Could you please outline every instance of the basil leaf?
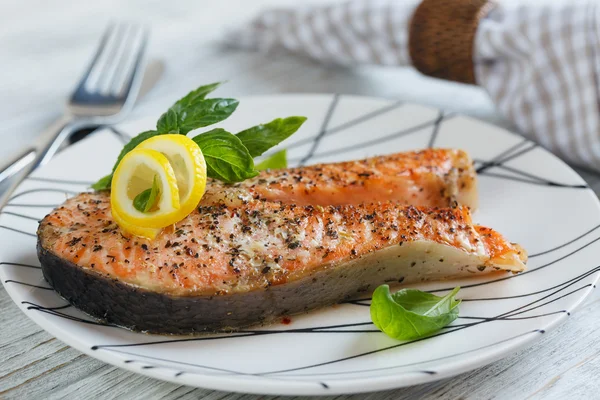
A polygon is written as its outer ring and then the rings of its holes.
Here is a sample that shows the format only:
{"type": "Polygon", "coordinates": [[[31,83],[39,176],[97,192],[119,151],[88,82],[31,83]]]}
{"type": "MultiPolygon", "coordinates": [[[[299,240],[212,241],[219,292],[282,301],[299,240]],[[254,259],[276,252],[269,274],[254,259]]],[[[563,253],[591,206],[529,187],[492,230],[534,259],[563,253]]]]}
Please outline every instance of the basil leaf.
{"type": "Polygon", "coordinates": [[[193,130],[214,124],[228,118],[236,109],[239,103],[236,99],[226,99],[216,98],[214,99],[197,99],[191,102],[181,103],[177,102],[166,112],[160,117],[157,123],[157,130],[161,133],[178,133],[184,135],[193,130]]]}
{"type": "Polygon", "coordinates": [[[412,340],[424,337],[431,334],[448,325],[458,317],[458,306],[461,301],[454,299],[461,287],[457,287],[443,298],[432,294],[413,289],[403,289],[391,295],[388,285],[381,285],[374,291],[370,308],[371,319],[376,326],[390,337],[401,340],[412,340]]]}
{"type": "Polygon", "coordinates": [[[151,188],[145,190],[140,193],[134,198],[133,203],[134,208],[141,212],[149,212],[156,204],[158,200],[160,191],[156,174],[153,179],[153,183],[151,188]]]}
{"type": "Polygon", "coordinates": [[[136,147],[142,142],[149,138],[154,136],[159,135],[159,132],[152,130],[150,131],[146,131],[139,134],[130,140],[130,142],[125,145],[118,156],[116,162],[113,167],[111,174],[100,179],[99,181],[92,185],[92,188],[96,190],[105,190],[110,189],[112,178],[112,176],[121,160],[125,155],[136,147]]]}
{"type": "Polygon", "coordinates": [[[125,145],[118,157],[111,174],[102,178],[91,187],[96,190],[106,190],[110,189],[112,178],[112,174],[124,156],[142,142],[150,137],[162,134],[175,133],[186,134],[191,130],[201,127],[210,125],[223,120],[230,116],[235,110],[239,101],[232,99],[215,99],[205,100],[206,95],[210,93],[220,86],[220,82],[202,86],[191,92],[177,102],[166,112],[160,117],[157,123],[157,130],[143,132],[132,139],[129,143],[125,145]]]}
{"type": "Polygon", "coordinates": [[[98,191],[104,190],[108,190],[111,188],[112,174],[112,173],[108,175],[101,178],[95,183],[91,185],[91,188],[98,191]]]}
{"type": "Polygon", "coordinates": [[[157,123],[157,131],[164,134],[173,133],[180,133],[179,124],[179,117],[176,111],[170,109],[161,116],[157,123]]]}
{"type": "Polygon", "coordinates": [[[278,118],[266,124],[261,124],[240,132],[236,135],[246,147],[253,158],[261,155],[266,151],[286,139],[298,130],[306,120],[306,117],[293,116],[282,119],[278,118]]]}
{"type": "Polygon", "coordinates": [[[134,199],[133,201],[133,205],[135,209],[141,212],[145,212],[146,205],[149,199],[152,189],[146,189],[138,194],[134,199]]]}
{"type": "Polygon", "coordinates": [[[189,93],[184,97],[176,102],[174,106],[178,106],[181,108],[186,108],[193,104],[199,100],[203,100],[207,95],[217,89],[223,82],[214,83],[202,86],[194,90],[189,93]]]}
{"type": "MultiPolygon", "coordinates": [[[[201,148],[206,159],[208,176],[228,183],[239,182],[257,175],[253,159],[287,138],[299,129],[306,119],[305,117],[290,117],[276,119],[266,124],[262,124],[240,132],[236,136],[222,129],[215,129],[193,138],[201,148]],[[214,143],[209,142],[214,139],[214,143]]],[[[223,83],[218,82],[202,86],[192,91],[176,102],[158,119],[156,130],[143,132],[126,144],[119,155],[111,173],[92,185],[94,190],[109,190],[114,172],[124,156],[145,140],[156,135],[172,133],[185,135],[193,130],[220,122],[229,117],[236,109],[239,104],[237,100],[224,98],[206,99],[207,95],[218,88],[223,83]]],[[[283,168],[287,166],[286,154],[285,151],[272,155],[261,163],[261,168],[283,168]]],[[[143,199],[149,200],[151,191],[144,194],[143,199]]]]}
{"type": "Polygon", "coordinates": [[[157,205],[158,201],[160,197],[160,187],[158,181],[158,177],[156,174],[153,179],[153,182],[150,194],[148,199],[144,208],[144,212],[148,212],[157,205]]]}
{"type": "Polygon", "coordinates": [[[282,169],[287,168],[287,152],[285,149],[280,151],[273,154],[256,165],[256,170],[278,169],[282,169]]]}
{"type": "Polygon", "coordinates": [[[228,183],[240,182],[246,179],[256,176],[259,173],[255,170],[253,159],[249,152],[239,139],[234,135],[220,128],[217,128],[199,135],[192,139],[198,144],[204,156],[207,166],[207,176],[228,183]]]}
{"type": "MultiPolygon", "coordinates": [[[[202,100],[204,100],[207,95],[216,89],[222,84],[219,82],[202,86],[192,91],[178,101],[166,112],[160,117],[157,123],[157,130],[161,133],[180,133],[185,134],[188,132],[181,132],[180,125],[180,120],[185,119],[186,114],[192,110],[196,110],[203,107],[202,100]]],[[[206,126],[208,125],[198,125],[197,127],[189,130],[195,129],[198,127],[206,126]]]]}

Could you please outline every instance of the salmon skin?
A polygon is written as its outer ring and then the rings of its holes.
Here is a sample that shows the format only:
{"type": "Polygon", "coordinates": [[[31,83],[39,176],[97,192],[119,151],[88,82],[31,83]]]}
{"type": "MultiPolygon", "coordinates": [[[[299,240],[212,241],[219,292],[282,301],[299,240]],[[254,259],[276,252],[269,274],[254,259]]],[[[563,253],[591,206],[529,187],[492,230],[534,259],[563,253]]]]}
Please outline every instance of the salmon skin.
{"type": "MultiPolygon", "coordinates": [[[[525,269],[526,253],[520,246],[507,242],[498,232],[472,224],[469,207],[459,206],[443,208],[403,205],[396,194],[381,191],[371,203],[352,204],[356,198],[346,197],[347,204],[324,204],[300,205],[307,195],[292,186],[277,184],[276,188],[286,194],[285,201],[275,201],[264,197],[276,197],[274,189],[256,181],[214,190],[215,183],[196,210],[172,228],[166,229],[153,240],[126,236],[113,221],[108,193],[82,193],[70,199],[43,219],[38,230],[38,253],[44,275],[53,288],[74,305],[91,315],[133,330],[157,333],[184,334],[211,331],[228,331],[328,305],[370,292],[384,282],[408,283],[483,274],[499,270],[519,272],[525,269]],[[229,193],[245,193],[240,199],[229,193]]],[[[294,176],[300,169],[260,174],[259,180],[269,176],[294,176]]],[[[303,169],[317,174],[329,166],[316,166],[303,169]]],[[[312,187],[321,193],[323,203],[327,198],[317,184],[312,187]]]]}

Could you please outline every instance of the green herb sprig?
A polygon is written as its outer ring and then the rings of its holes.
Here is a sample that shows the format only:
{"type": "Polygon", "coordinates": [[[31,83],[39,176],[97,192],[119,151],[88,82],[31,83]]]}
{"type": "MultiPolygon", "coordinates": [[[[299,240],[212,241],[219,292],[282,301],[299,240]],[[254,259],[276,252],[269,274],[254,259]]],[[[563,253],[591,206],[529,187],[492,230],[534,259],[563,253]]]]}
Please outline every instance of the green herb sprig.
{"type": "MultiPolygon", "coordinates": [[[[192,138],[199,146],[205,158],[208,177],[228,183],[240,182],[257,175],[258,171],[254,163],[254,159],[280,143],[298,130],[305,121],[306,117],[293,116],[285,118],[278,118],[268,123],[258,125],[234,134],[220,128],[213,129],[195,136],[192,138]]],[[[109,190],[114,172],[124,156],[142,142],[151,137],[164,134],[180,134],[185,135],[194,130],[212,125],[226,119],[234,113],[239,103],[237,100],[228,98],[206,98],[206,96],[218,88],[222,83],[218,82],[197,88],[173,104],[157,121],[156,130],[144,131],[133,138],[124,147],[118,156],[111,173],[91,185],[94,190],[109,190]]],[[[285,153],[277,152],[263,162],[260,169],[286,168],[287,164],[285,153]]],[[[148,198],[139,199],[139,207],[148,203],[148,198]]],[[[149,196],[152,190],[148,191],[144,196],[149,196]]]]}
{"type": "Polygon", "coordinates": [[[160,189],[158,181],[158,177],[155,175],[153,179],[152,187],[141,192],[135,197],[133,201],[133,205],[138,211],[143,212],[148,212],[155,206],[159,199],[160,193],[160,189]]]}
{"type": "Polygon", "coordinates": [[[414,289],[403,289],[391,295],[389,285],[381,285],[374,291],[370,307],[371,318],[376,327],[392,338],[400,340],[413,340],[427,336],[443,328],[455,320],[458,316],[460,300],[454,298],[461,288],[457,287],[445,296],[441,297],[414,289]]]}
{"type": "Polygon", "coordinates": [[[265,159],[255,166],[257,170],[266,170],[271,169],[271,170],[287,168],[288,164],[287,163],[287,151],[288,150],[284,149],[275,153],[274,153],[269,157],[265,159]]]}

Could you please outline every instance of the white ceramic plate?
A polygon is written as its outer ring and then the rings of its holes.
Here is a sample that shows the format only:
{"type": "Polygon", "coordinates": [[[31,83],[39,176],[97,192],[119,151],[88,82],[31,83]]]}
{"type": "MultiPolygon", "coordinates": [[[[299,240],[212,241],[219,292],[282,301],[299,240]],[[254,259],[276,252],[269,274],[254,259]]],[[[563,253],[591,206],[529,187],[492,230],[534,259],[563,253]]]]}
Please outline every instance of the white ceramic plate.
{"type": "Polygon", "coordinates": [[[27,316],[62,341],[91,356],[120,367],[160,379],[219,390],[272,394],[329,394],[374,391],[422,383],[452,376],[495,361],[540,338],[544,332],[567,320],[570,313],[592,291],[599,274],[597,255],[600,251],[600,210],[597,198],[574,171],[548,152],[516,135],[475,120],[416,105],[398,103],[388,100],[346,96],[316,95],[291,95],[244,98],[234,116],[220,125],[233,132],[289,114],[309,117],[304,127],[281,146],[288,148],[290,161],[331,162],[434,146],[462,148],[470,153],[482,171],[479,175],[480,209],[475,215],[476,222],[493,227],[530,251],[529,271],[519,275],[419,285],[419,289],[443,291],[461,284],[460,316],[452,325],[432,337],[409,343],[395,341],[378,332],[370,322],[368,301],[343,304],[292,318],[292,323],[256,329],[232,335],[216,335],[201,337],[169,337],[140,334],[98,323],[72,307],[52,291],[42,277],[35,250],[37,221],[68,196],[86,189],[89,183],[108,172],[127,136],[152,128],[156,117],[119,125],[116,130],[104,129],[67,149],[22,184],[0,217],[0,276],[8,293],[27,316]]]}

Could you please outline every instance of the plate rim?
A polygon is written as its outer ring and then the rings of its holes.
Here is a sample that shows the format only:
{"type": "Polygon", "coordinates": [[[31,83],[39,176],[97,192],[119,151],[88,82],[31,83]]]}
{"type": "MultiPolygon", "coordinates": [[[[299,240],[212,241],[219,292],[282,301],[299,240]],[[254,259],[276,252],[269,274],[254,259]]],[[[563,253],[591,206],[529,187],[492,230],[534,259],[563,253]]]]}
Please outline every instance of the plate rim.
{"type": "MultiPolygon", "coordinates": [[[[176,369],[163,367],[148,369],[138,368],[139,363],[126,363],[121,361],[120,356],[112,355],[108,352],[98,352],[63,329],[43,318],[34,317],[35,314],[26,312],[26,306],[17,301],[17,288],[6,284],[2,278],[2,284],[13,301],[25,315],[43,329],[59,340],[85,354],[114,366],[140,374],[165,381],[208,389],[245,393],[279,395],[318,395],[364,393],[410,386],[452,377],[476,369],[514,354],[518,350],[532,345],[541,335],[528,335],[517,340],[503,349],[489,350],[478,356],[476,361],[468,361],[459,362],[454,371],[434,375],[424,374],[420,377],[405,378],[390,373],[379,377],[362,377],[339,379],[338,382],[344,382],[344,386],[315,385],[315,381],[286,379],[284,383],[275,384],[262,380],[258,386],[254,380],[240,379],[239,375],[214,376],[196,372],[187,372],[180,377],[165,371],[176,372],[176,369]],[[69,338],[68,342],[62,340],[65,335],[69,338]],[[285,385],[285,391],[280,390],[280,385],[285,385]],[[229,387],[234,382],[236,387],[229,387]]],[[[513,137],[527,139],[532,143],[536,143],[546,156],[550,155],[572,174],[587,184],[580,174],[563,160],[539,144],[506,128],[472,116],[456,113],[455,117],[473,121],[489,126],[513,137]]],[[[239,96],[240,101],[256,99],[305,97],[322,98],[332,98],[335,93],[283,93],[279,94],[263,94],[244,96],[239,96]]],[[[576,310],[587,300],[600,279],[600,273],[595,278],[591,287],[579,296],[571,311],[576,310]]],[[[562,313],[544,325],[541,334],[549,331],[564,323],[569,315],[562,313]]],[[[347,94],[340,94],[339,97],[349,97],[368,101],[372,100],[392,102],[399,100],[392,98],[347,94]]],[[[134,124],[150,118],[150,116],[138,116],[118,123],[134,124]]],[[[413,105],[439,112],[443,110],[416,102],[402,102],[403,105],[413,105]]],[[[595,207],[600,211],[600,198],[590,189],[589,191],[595,207]]],[[[4,279],[4,272],[0,268],[0,276],[4,279]]],[[[97,133],[107,128],[100,127],[97,133]]],[[[92,135],[81,140],[88,140],[92,135]]],[[[77,142],[72,147],[77,147],[77,142]]],[[[35,172],[43,171],[43,168],[35,172]]],[[[331,378],[331,382],[337,381],[331,378]]]]}

